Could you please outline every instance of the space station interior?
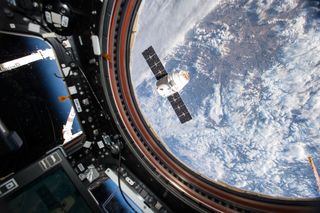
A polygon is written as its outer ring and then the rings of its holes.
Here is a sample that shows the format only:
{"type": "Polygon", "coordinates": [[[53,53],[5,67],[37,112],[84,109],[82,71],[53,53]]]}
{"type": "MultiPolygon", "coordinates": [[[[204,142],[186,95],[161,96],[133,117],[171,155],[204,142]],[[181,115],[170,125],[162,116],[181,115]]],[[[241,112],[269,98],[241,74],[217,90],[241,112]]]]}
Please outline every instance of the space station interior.
{"type": "MultiPolygon", "coordinates": [[[[184,143],[167,134],[181,134],[181,140],[192,135],[188,128],[202,122],[201,128],[211,128],[218,131],[226,116],[220,116],[217,110],[212,112],[211,123],[205,123],[206,116],[200,117],[194,105],[202,103],[201,94],[192,96],[198,90],[194,86],[196,78],[201,80],[200,87],[205,88],[210,75],[196,75],[195,67],[182,66],[177,57],[187,56],[186,62],[193,60],[186,49],[172,61],[168,60],[160,44],[143,36],[148,29],[143,22],[145,14],[160,17],[147,10],[157,7],[170,11],[170,4],[182,5],[180,10],[189,5],[191,13],[202,14],[197,8],[201,3],[196,4],[191,1],[103,0],[1,0],[0,15],[0,206],[0,212],[13,213],[32,212],[75,212],[79,213],[96,212],[159,212],[163,213],[176,212],[320,212],[320,195],[317,189],[317,180],[320,188],[320,177],[316,178],[320,160],[320,153],[304,159],[303,169],[300,174],[307,170],[310,193],[307,197],[288,196],[282,191],[273,196],[273,188],[266,194],[262,185],[241,187],[242,180],[219,180],[219,173],[211,173],[218,178],[204,174],[206,167],[200,168],[198,164],[206,164],[224,151],[217,152],[196,164],[189,159],[200,159],[201,153],[196,147],[203,146],[184,143]],[[179,147],[187,152],[182,154],[172,147],[179,147]],[[158,116],[145,120],[147,113],[158,116]],[[191,102],[190,97],[200,101],[191,102]]],[[[225,163],[216,161],[210,171],[215,172],[225,163]]],[[[226,170],[225,178],[234,177],[231,170],[226,170]]],[[[292,182],[281,182],[283,187],[292,186],[292,182]]],[[[238,7],[245,3],[253,1],[239,1],[238,7]]],[[[166,48],[172,44],[168,42],[162,47],[166,48]]],[[[311,3],[320,10],[319,4],[311,3]]],[[[214,4],[208,0],[203,4],[214,4]]],[[[263,174],[258,181],[265,180],[263,174]]],[[[257,147],[250,144],[250,150],[257,147]]],[[[169,24],[165,33],[171,29],[169,24]]],[[[218,100],[215,95],[211,100],[218,100]]],[[[264,47],[271,51],[272,47],[264,47]]],[[[203,138],[202,145],[206,146],[203,138]]]]}

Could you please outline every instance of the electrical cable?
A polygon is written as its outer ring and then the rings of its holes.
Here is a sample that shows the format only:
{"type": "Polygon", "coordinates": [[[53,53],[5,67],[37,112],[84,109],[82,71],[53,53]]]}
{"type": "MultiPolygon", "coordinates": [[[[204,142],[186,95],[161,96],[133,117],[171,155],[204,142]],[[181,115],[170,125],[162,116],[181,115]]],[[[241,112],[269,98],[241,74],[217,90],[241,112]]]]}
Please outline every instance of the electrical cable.
{"type": "Polygon", "coordinates": [[[101,110],[104,115],[105,118],[109,118],[108,117],[105,111],[104,110],[104,109],[98,98],[95,93],[91,85],[90,84],[90,83],[85,74],[80,66],[78,66],[79,69],[86,81],[87,82],[91,92],[96,100],[101,110]]]}
{"type": "Polygon", "coordinates": [[[64,80],[65,78],[66,77],[58,76],[55,72],[54,75],[57,79],[58,78],[64,80]]]}
{"type": "Polygon", "coordinates": [[[119,156],[118,167],[117,172],[118,180],[118,184],[119,190],[123,198],[128,206],[132,209],[134,213],[138,213],[137,212],[128,201],[123,193],[121,186],[120,176],[121,162],[121,151],[120,149],[119,156]]]}
{"type": "Polygon", "coordinates": [[[56,73],[54,73],[54,76],[57,78],[64,80],[69,77],[71,73],[71,68],[68,72],[68,74],[64,77],[65,76],[60,76],[56,73]]]}
{"type": "Polygon", "coordinates": [[[54,143],[57,143],[58,142],[57,137],[55,131],[55,126],[53,121],[52,116],[48,107],[46,103],[45,106],[46,110],[48,114],[48,115],[51,125],[52,130],[53,138],[54,143]]]}

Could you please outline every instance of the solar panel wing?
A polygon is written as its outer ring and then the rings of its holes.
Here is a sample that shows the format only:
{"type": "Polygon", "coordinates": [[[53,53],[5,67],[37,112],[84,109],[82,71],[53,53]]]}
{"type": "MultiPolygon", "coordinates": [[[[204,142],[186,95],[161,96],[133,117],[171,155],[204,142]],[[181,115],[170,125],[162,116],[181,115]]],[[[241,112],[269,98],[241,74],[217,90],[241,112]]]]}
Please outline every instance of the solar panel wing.
{"type": "Polygon", "coordinates": [[[192,118],[187,108],[182,100],[180,95],[178,94],[180,93],[174,93],[173,95],[169,96],[168,95],[168,99],[173,108],[181,123],[184,123],[192,119],[192,118]]]}
{"type": "Polygon", "coordinates": [[[159,58],[155,52],[155,51],[151,45],[150,47],[143,51],[142,54],[144,57],[150,68],[154,74],[157,80],[161,79],[162,78],[167,75],[167,73],[159,58]]]}

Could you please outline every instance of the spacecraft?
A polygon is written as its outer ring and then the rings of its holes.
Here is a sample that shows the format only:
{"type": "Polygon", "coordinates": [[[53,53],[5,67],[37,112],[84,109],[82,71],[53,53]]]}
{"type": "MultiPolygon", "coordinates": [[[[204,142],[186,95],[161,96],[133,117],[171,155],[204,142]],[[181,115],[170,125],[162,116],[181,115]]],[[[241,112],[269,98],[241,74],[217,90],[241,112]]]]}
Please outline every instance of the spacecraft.
{"type": "Polygon", "coordinates": [[[166,71],[154,49],[151,45],[150,47],[143,51],[142,55],[143,55],[151,70],[155,76],[157,82],[156,84],[159,95],[168,99],[174,110],[181,123],[184,123],[192,119],[192,118],[179,93],[182,89],[186,86],[190,79],[188,71],[183,70],[175,72],[168,74],[166,71]]]}

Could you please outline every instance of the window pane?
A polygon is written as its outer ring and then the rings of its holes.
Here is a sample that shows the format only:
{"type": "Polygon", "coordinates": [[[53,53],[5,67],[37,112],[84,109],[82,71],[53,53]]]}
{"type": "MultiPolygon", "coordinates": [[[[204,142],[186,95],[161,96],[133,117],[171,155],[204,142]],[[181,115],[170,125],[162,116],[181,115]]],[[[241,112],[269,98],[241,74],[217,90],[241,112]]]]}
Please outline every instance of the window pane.
{"type": "Polygon", "coordinates": [[[195,171],[208,178],[245,190],[268,195],[298,198],[318,197],[319,193],[314,173],[307,157],[312,156],[315,164],[320,170],[320,53],[320,31],[319,7],[316,1],[244,1],[240,0],[226,1],[174,1],[148,0],[142,4],[137,17],[132,41],[131,58],[131,78],[137,100],[145,119],[172,153],[181,161],[195,171]],[[167,98],[161,97],[157,91],[157,80],[141,53],[152,45],[169,75],[180,70],[189,70],[190,81],[179,93],[193,119],[185,123],[181,124],[167,98]]]}

